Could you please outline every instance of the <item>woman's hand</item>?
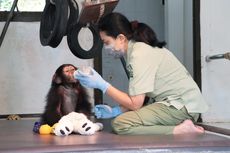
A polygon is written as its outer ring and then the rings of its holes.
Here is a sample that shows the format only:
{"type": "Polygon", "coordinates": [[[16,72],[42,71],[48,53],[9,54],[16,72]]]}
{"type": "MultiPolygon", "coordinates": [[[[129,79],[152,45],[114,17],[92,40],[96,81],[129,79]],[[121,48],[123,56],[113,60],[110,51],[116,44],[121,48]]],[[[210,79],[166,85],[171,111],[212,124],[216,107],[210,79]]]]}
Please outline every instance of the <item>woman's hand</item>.
{"type": "Polygon", "coordinates": [[[79,68],[78,70],[74,72],[74,78],[79,80],[82,85],[86,87],[92,88],[96,88],[101,90],[104,94],[108,88],[110,84],[103,79],[93,68],[89,67],[89,71],[86,72],[88,73],[82,72],[79,68]]]}
{"type": "Polygon", "coordinates": [[[121,114],[122,112],[121,108],[120,107],[120,106],[111,107],[107,105],[101,104],[100,105],[96,105],[94,108],[94,111],[96,118],[101,119],[106,119],[115,117],[121,114]]]}

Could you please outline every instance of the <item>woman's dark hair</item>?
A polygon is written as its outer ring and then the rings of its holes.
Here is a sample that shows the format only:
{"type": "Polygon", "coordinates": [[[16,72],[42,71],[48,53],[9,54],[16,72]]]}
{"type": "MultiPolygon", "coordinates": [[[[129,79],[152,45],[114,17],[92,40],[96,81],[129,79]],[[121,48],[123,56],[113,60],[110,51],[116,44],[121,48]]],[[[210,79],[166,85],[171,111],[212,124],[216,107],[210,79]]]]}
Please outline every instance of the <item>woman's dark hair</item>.
{"type": "Polygon", "coordinates": [[[166,45],[166,42],[163,41],[163,42],[158,41],[158,40],[154,31],[146,24],[142,23],[138,23],[137,21],[131,22],[123,15],[122,14],[113,12],[107,15],[100,19],[98,26],[99,30],[105,32],[107,35],[112,37],[115,38],[120,34],[122,34],[126,36],[128,40],[134,40],[138,42],[143,42],[154,47],[158,47],[161,48],[166,45]]]}

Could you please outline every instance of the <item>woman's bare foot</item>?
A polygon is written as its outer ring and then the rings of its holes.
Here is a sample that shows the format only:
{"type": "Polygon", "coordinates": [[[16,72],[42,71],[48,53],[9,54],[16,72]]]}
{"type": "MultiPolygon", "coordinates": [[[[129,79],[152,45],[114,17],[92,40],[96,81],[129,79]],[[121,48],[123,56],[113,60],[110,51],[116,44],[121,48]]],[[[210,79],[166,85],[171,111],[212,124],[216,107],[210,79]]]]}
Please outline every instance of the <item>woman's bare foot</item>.
{"type": "Polygon", "coordinates": [[[179,134],[194,133],[204,133],[204,131],[203,127],[192,124],[194,123],[190,120],[185,120],[184,122],[176,126],[173,131],[173,134],[179,134]]]}
{"type": "Polygon", "coordinates": [[[194,126],[199,129],[204,131],[204,128],[200,126],[196,125],[194,126]]]}

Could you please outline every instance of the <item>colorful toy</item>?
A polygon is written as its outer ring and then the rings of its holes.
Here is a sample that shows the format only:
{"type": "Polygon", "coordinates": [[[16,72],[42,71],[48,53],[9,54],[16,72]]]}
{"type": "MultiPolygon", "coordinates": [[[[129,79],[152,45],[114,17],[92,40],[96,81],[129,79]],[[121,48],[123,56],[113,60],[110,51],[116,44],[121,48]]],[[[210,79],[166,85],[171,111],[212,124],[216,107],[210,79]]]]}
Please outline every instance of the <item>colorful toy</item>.
{"type": "Polygon", "coordinates": [[[74,132],[74,133],[78,133],[82,135],[93,135],[95,132],[103,129],[103,124],[99,123],[94,123],[89,120],[85,115],[81,113],[72,112],[67,115],[63,116],[55,126],[53,131],[55,135],[60,136],[65,136],[69,135],[74,132]]]}
{"type": "Polygon", "coordinates": [[[39,133],[40,125],[41,127],[41,122],[35,122],[33,128],[33,132],[38,133],[39,133]]]}
{"type": "Polygon", "coordinates": [[[43,124],[42,126],[41,122],[36,122],[34,123],[33,132],[44,135],[45,134],[54,134],[54,130],[56,125],[58,124],[56,123],[51,127],[47,124],[43,124]]]}
{"type": "Polygon", "coordinates": [[[42,135],[44,135],[51,134],[52,130],[52,128],[47,124],[43,124],[45,125],[41,125],[39,129],[39,133],[42,135]]]}
{"type": "Polygon", "coordinates": [[[7,118],[7,120],[20,120],[22,118],[20,116],[16,114],[11,114],[13,115],[9,115],[7,118]]]}

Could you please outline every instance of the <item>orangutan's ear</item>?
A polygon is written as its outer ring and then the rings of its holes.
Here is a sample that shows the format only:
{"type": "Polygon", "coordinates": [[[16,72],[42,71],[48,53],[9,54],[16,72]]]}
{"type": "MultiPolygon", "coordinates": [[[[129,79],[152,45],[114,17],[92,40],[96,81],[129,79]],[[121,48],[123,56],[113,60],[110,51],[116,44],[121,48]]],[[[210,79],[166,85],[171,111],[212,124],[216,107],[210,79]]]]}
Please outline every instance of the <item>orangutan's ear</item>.
{"type": "Polygon", "coordinates": [[[62,79],[60,77],[59,78],[57,74],[56,76],[56,73],[53,75],[52,82],[58,84],[62,83],[62,79]]]}

